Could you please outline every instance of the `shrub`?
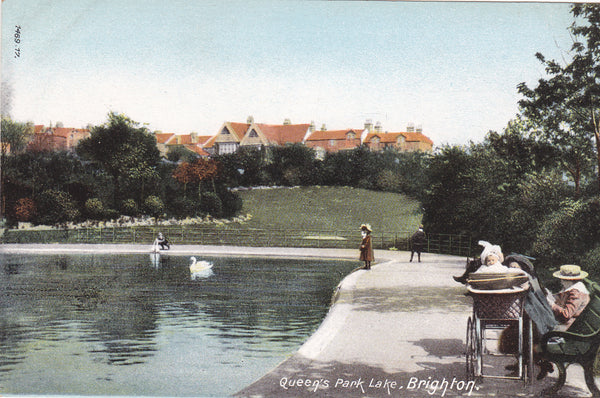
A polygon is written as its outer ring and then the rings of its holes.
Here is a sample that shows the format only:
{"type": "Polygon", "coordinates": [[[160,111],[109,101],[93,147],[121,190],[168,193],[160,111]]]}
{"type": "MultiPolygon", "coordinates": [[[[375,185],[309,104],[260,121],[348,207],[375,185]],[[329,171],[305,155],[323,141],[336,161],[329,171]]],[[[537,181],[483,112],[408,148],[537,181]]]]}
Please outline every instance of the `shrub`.
{"type": "Polygon", "coordinates": [[[84,206],[86,214],[89,218],[94,219],[102,219],[104,216],[104,208],[103,204],[101,200],[97,198],[91,198],[86,201],[84,206]]]}
{"type": "Polygon", "coordinates": [[[237,193],[227,190],[223,190],[220,194],[221,204],[222,202],[223,217],[233,217],[241,211],[243,203],[242,199],[237,193]]]}
{"type": "Polygon", "coordinates": [[[165,209],[164,204],[160,198],[156,196],[152,195],[146,198],[143,206],[145,213],[151,216],[155,217],[159,217],[164,214],[165,209]]]}
{"type": "Polygon", "coordinates": [[[69,194],[63,191],[51,190],[46,190],[41,193],[38,198],[37,203],[38,210],[35,222],[41,224],[51,225],[75,220],[79,216],[79,212],[76,207],[69,194]]]}
{"type": "Polygon", "coordinates": [[[223,208],[222,201],[216,193],[212,192],[203,192],[201,195],[201,210],[214,217],[218,218],[222,217],[223,213],[223,208]]]}
{"type": "Polygon", "coordinates": [[[399,175],[391,170],[385,170],[380,172],[376,180],[376,188],[379,190],[389,192],[401,192],[403,183],[403,178],[399,175]]]}
{"type": "Polygon", "coordinates": [[[135,200],[133,199],[127,199],[122,202],[121,207],[121,211],[124,215],[131,216],[137,216],[139,213],[139,209],[137,204],[135,200]]]}
{"type": "Polygon", "coordinates": [[[582,269],[583,269],[591,273],[596,277],[600,276],[600,244],[593,249],[586,253],[582,258],[580,262],[582,269]]]}
{"type": "Polygon", "coordinates": [[[200,210],[199,202],[189,198],[183,197],[176,197],[168,203],[167,210],[170,216],[177,218],[183,218],[196,216],[200,210]]]}
{"type": "Polygon", "coordinates": [[[35,202],[30,198],[22,198],[17,201],[15,208],[15,214],[18,221],[30,221],[34,216],[36,212],[35,202]]]}
{"type": "Polygon", "coordinates": [[[548,263],[553,262],[554,264],[578,262],[586,253],[595,248],[600,239],[600,203],[600,198],[596,197],[589,200],[565,200],[559,210],[549,215],[544,221],[540,228],[539,233],[533,247],[534,255],[548,263]]]}

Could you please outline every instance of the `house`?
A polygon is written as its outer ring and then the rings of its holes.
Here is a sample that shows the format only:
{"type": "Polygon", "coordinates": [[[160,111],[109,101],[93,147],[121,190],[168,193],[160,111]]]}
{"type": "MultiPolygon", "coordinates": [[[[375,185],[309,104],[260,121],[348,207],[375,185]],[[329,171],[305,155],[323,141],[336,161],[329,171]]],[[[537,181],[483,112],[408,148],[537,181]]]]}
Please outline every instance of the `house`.
{"type": "Polygon", "coordinates": [[[379,121],[373,129],[365,129],[362,143],[367,146],[370,150],[377,151],[383,150],[387,148],[393,148],[400,151],[416,151],[431,152],[433,148],[433,141],[423,134],[421,127],[414,128],[415,125],[409,124],[406,132],[384,132],[381,127],[379,121]]]}
{"type": "Polygon", "coordinates": [[[306,138],[304,142],[307,147],[312,148],[316,151],[316,155],[318,159],[324,159],[326,152],[335,152],[343,150],[351,150],[361,145],[361,136],[364,129],[327,130],[324,124],[321,130],[310,133],[306,138]]]}
{"type": "Polygon", "coordinates": [[[287,144],[302,143],[307,135],[311,132],[311,124],[292,124],[290,120],[286,119],[282,125],[275,125],[258,123],[254,123],[251,117],[248,119],[251,123],[241,141],[240,146],[262,149],[278,145],[282,146],[287,144]]]}
{"type": "Polygon", "coordinates": [[[47,127],[43,125],[34,125],[34,133],[31,141],[29,145],[29,149],[48,150],[74,150],[79,142],[79,141],[90,136],[90,130],[86,129],[67,127],[47,127]]]}
{"type": "Polygon", "coordinates": [[[248,122],[246,123],[225,122],[218,131],[219,132],[204,143],[203,148],[211,155],[219,155],[231,153],[235,153],[239,147],[241,142],[253,121],[249,118],[248,122]]]}
{"type": "Polygon", "coordinates": [[[155,136],[157,141],[157,146],[162,157],[166,157],[169,151],[169,150],[180,147],[191,151],[202,157],[208,157],[209,153],[203,149],[203,145],[213,136],[201,136],[196,133],[184,134],[180,134],[155,132],[155,136]]]}

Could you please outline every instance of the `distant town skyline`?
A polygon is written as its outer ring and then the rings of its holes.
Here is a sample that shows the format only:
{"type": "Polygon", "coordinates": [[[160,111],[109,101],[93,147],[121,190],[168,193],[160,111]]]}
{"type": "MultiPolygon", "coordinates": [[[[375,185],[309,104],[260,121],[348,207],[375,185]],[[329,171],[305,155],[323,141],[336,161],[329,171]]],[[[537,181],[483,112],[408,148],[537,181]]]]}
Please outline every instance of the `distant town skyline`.
{"type": "Polygon", "coordinates": [[[572,44],[568,29],[573,20],[567,3],[299,1],[134,1],[6,0],[2,2],[2,81],[10,87],[10,114],[15,120],[77,128],[104,123],[109,111],[123,113],[152,130],[181,134],[213,135],[225,121],[244,122],[251,115],[257,123],[282,124],[285,118],[295,124],[315,122],[317,130],[324,124],[331,130],[362,127],[367,119],[381,123],[383,131],[401,132],[412,122],[438,145],[480,141],[489,130],[501,131],[516,114],[519,97],[516,87],[521,81],[533,84],[544,75],[544,68],[535,57],[536,51],[556,60],[565,57],[572,44]]]}

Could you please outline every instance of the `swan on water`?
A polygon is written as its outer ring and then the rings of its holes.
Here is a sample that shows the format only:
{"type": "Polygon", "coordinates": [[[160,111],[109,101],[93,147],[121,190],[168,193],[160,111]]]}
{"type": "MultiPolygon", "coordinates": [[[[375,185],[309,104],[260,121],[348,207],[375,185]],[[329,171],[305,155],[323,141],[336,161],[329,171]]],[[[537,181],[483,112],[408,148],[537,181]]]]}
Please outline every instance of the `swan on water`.
{"type": "Polygon", "coordinates": [[[205,261],[197,261],[197,260],[193,255],[190,259],[191,263],[189,267],[190,268],[190,272],[195,273],[207,270],[212,268],[213,264],[209,262],[205,261]]]}

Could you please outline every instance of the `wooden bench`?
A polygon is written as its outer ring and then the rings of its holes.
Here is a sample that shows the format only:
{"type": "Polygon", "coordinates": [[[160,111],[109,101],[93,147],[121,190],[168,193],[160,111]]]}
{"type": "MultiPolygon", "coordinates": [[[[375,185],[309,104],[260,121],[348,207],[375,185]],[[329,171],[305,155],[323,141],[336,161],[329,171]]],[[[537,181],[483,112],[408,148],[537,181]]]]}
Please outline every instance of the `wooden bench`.
{"type": "Polygon", "coordinates": [[[542,336],[541,342],[542,357],[556,365],[559,373],[557,382],[543,393],[547,394],[556,394],[566,381],[566,368],[573,363],[577,363],[583,366],[586,384],[594,397],[600,397],[600,390],[594,380],[594,373],[598,376],[600,386],[600,356],[598,352],[600,345],[600,285],[588,279],[584,279],[584,283],[590,293],[590,301],[584,310],[567,331],[551,331],[542,336]]]}

